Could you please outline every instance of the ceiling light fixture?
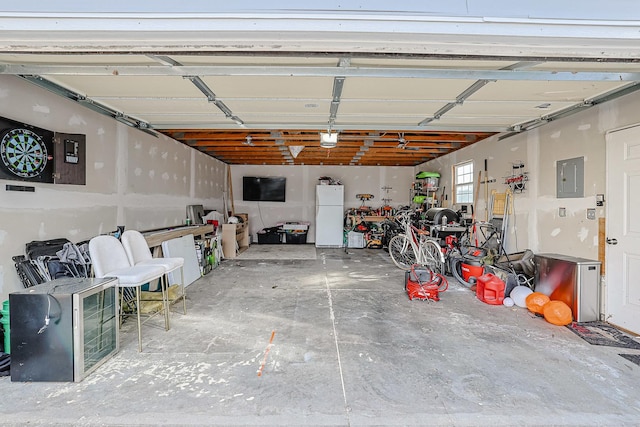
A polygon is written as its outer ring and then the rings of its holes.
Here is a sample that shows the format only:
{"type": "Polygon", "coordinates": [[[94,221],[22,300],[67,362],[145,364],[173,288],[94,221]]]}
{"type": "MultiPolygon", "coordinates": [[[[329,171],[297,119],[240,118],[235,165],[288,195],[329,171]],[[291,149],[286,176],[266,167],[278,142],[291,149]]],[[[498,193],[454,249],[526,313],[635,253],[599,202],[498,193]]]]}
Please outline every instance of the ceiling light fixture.
{"type": "Polygon", "coordinates": [[[321,132],[320,135],[320,146],[324,148],[333,148],[337,146],[338,134],[337,132],[332,133],[330,129],[328,132],[321,132]]]}
{"type": "Polygon", "coordinates": [[[404,136],[404,133],[399,133],[398,136],[398,145],[395,147],[398,149],[404,149],[408,143],[404,136]]]}

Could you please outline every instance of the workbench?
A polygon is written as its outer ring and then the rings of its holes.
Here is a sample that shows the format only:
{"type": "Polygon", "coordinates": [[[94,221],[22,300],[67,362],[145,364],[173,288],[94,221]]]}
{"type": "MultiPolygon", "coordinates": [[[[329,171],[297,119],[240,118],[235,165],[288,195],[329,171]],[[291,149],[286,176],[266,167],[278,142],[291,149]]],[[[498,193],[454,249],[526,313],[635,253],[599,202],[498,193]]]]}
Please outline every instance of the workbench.
{"type": "Polygon", "coordinates": [[[205,235],[214,233],[215,231],[213,224],[205,224],[201,225],[187,225],[154,230],[144,231],[142,233],[148,245],[151,250],[154,257],[162,256],[162,242],[190,234],[194,235],[194,239],[204,239],[205,235]]]}

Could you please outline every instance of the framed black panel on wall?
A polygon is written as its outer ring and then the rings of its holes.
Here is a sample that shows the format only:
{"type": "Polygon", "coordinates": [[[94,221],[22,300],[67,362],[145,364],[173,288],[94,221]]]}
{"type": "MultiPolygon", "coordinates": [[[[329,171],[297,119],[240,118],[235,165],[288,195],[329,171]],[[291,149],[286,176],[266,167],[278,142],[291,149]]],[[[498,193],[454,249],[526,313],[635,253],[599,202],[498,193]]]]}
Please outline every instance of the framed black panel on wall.
{"type": "Polygon", "coordinates": [[[86,135],[82,134],[69,134],[56,132],[54,135],[54,161],[55,165],[54,182],[57,184],[67,184],[86,185],[86,135]]]}
{"type": "Polygon", "coordinates": [[[0,117],[0,179],[48,183],[54,183],[54,164],[53,160],[54,152],[53,140],[54,132],[5,118],[0,117]]]}

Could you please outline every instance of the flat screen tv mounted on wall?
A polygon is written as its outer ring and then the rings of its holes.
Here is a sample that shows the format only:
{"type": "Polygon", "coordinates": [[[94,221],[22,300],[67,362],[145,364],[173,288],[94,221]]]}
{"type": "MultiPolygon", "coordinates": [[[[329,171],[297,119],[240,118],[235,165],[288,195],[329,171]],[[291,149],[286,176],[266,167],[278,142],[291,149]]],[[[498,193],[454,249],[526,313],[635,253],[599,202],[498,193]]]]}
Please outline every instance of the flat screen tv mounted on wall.
{"type": "Polygon", "coordinates": [[[286,188],[286,177],[251,177],[245,176],[243,179],[243,201],[264,201],[285,202],[286,188]]]}

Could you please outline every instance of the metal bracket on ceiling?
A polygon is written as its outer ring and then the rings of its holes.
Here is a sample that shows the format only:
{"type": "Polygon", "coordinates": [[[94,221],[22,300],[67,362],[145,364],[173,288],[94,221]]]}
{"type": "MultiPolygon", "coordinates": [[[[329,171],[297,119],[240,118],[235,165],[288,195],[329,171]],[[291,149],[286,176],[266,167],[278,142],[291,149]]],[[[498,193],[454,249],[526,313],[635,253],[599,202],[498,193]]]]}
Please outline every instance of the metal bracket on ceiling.
{"type": "MultiPolygon", "coordinates": [[[[495,79],[479,79],[464,90],[457,96],[455,102],[451,102],[445,105],[433,114],[433,116],[425,119],[418,123],[418,126],[423,126],[435,120],[439,120],[442,116],[454,108],[454,107],[462,105],[468,98],[489,83],[498,81],[495,79]]],[[[516,70],[530,67],[538,64],[538,62],[528,61],[520,61],[500,69],[501,71],[510,70],[516,70]]]]}
{"type": "MultiPolygon", "coordinates": [[[[332,97],[330,108],[328,123],[330,132],[331,128],[335,123],[339,106],[341,101],[341,97],[344,84],[345,78],[344,76],[335,76],[333,84],[332,97]]],[[[339,59],[337,66],[343,68],[350,67],[351,63],[351,58],[346,57],[339,59]]]]}
{"type": "MultiPolygon", "coordinates": [[[[245,127],[244,121],[234,114],[230,108],[222,101],[217,96],[213,90],[204,82],[200,76],[196,75],[183,75],[183,78],[191,81],[205,96],[208,102],[213,104],[224,114],[226,118],[230,119],[240,126],[245,127]]],[[[164,65],[168,65],[172,67],[182,67],[184,65],[168,56],[162,55],[146,55],[150,58],[164,65]]]]}

